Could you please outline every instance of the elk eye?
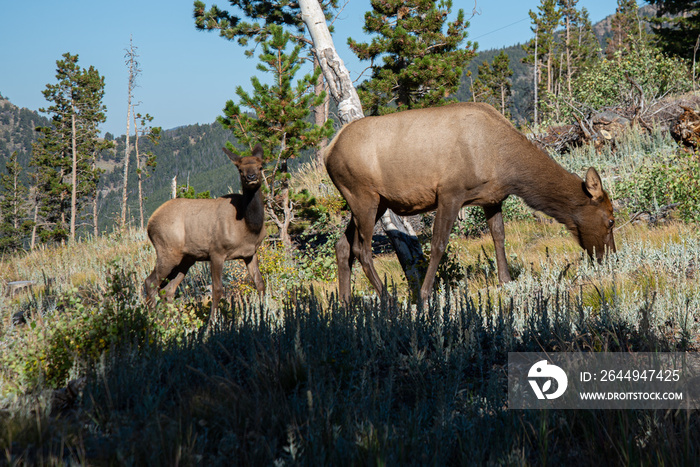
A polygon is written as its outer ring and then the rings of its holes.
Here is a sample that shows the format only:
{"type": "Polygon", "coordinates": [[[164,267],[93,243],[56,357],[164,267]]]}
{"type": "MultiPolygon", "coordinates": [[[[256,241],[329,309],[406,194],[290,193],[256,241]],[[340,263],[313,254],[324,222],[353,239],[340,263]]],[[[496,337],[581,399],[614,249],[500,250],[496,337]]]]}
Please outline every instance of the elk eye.
{"type": "Polygon", "coordinates": [[[614,226],[615,222],[615,220],[613,219],[609,219],[608,222],[608,228],[612,228],[614,226]]]}

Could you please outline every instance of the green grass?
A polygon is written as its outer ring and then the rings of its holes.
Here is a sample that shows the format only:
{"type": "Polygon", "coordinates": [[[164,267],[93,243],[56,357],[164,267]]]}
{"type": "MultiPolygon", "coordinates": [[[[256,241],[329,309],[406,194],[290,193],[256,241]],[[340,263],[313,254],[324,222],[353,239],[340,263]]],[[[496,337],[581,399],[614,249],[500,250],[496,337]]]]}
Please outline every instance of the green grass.
{"type": "MultiPolygon", "coordinates": [[[[266,242],[259,253],[268,293],[260,304],[240,264],[232,261],[224,271],[228,295],[211,328],[207,331],[209,271],[205,264],[193,268],[174,304],[145,310],[140,289],[156,258],[142,231],[133,231],[65,246],[47,248],[0,260],[0,281],[35,280],[34,289],[15,298],[0,297],[0,462],[12,465],[311,465],[498,464],[537,465],[644,464],[689,465],[700,456],[700,419],[696,411],[511,411],[507,409],[506,364],[509,351],[697,351],[699,346],[700,277],[700,235],[696,224],[673,222],[653,227],[624,221],[631,214],[621,211],[616,238],[619,252],[600,265],[589,262],[561,225],[521,218],[506,223],[506,249],[515,281],[501,287],[497,283],[490,235],[452,239],[445,269],[459,274],[441,281],[427,311],[410,305],[401,270],[393,255],[380,255],[375,261],[392,294],[376,298],[358,266],[353,276],[354,298],[348,307],[334,300],[335,284],[326,274],[315,276],[304,260],[266,242]],[[24,313],[26,324],[13,324],[13,314],[24,313]]],[[[585,153],[562,157],[563,164],[597,165],[613,187],[614,177],[630,178],[626,160],[667,146],[638,136],[612,154],[585,153]]],[[[334,194],[323,187],[323,175],[306,173],[307,184],[322,187],[314,194],[331,207],[334,194]]]]}

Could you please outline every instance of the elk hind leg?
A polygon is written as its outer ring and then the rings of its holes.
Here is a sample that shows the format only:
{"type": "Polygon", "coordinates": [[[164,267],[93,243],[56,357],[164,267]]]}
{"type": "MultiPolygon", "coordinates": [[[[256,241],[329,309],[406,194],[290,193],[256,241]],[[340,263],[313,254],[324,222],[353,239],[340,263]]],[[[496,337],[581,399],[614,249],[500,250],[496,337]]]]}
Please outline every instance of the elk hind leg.
{"type": "Polygon", "coordinates": [[[362,217],[352,216],[356,222],[356,232],[353,245],[353,253],[359,260],[365,274],[375,289],[378,295],[382,295],[384,288],[373,264],[372,251],[372,237],[375,225],[377,221],[385,212],[386,208],[379,208],[376,202],[373,208],[371,202],[365,204],[365,208],[362,217]]]}
{"type": "Polygon", "coordinates": [[[494,244],[497,263],[497,270],[500,283],[511,282],[511,277],[508,268],[505,252],[505,232],[502,211],[502,206],[500,203],[495,205],[485,206],[483,208],[494,244]]]}
{"type": "Polygon", "coordinates": [[[335,247],[337,263],[338,287],[338,291],[340,299],[346,302],[350,302],[351,290],[351,281],[352,267],[355,259],[355,255],[351,246],[355,244],[356,228],[353,217],[351,219],[344,234],[340,236],[335,247]]]}
{"type": "Polygon", "coordinates": [[[165,297],[168,302],[172,302],[174,298],[176,290],[195,261],[188,258],[183,258],[169,273],[166,278],[168,280],[167,284],[162,288],[165,293],[165,297]]]}
{"type": "Polygon", "coordinates": [[[166,280],[168,279],[172,280],[176,275],[175,271],[179,263],[162,255],[157,255],[156,264],[150,275],[145,280],[143,290],[146,297],[146,303],[148,307],[154,307],[158,293],[166,287],[166,280]]]}
{"type": "Polygon", "coordinates": [[[437,210],[433,226],[433,233],[431,241],[431,250],[428,268],[421,288],[420,297],[423,304],[426,304],[431,293],[439,264],[445,251],[454,222],[461,207],[460,203],[451,203],[447,204],[440,204],[437,210]]]}
{"type": "Polygon", "coordinates": [[[146,298],[146,304],[148,308],[152,308],[155,303],[155,298],[160,287],[161,281],[158,277],[158,271],[156,267],[151,273],[144,281],[143,292],[146,298]]]}

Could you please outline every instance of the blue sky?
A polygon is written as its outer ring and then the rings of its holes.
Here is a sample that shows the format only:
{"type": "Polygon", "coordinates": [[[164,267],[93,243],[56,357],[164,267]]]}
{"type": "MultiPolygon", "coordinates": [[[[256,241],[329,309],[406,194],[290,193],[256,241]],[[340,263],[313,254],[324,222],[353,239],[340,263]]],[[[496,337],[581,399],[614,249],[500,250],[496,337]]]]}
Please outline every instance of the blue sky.
{"type": "MultiPolygon", "coordinates": [[[[83,67],[95,66],[106,80],[107,121],[101,129],[118,135],[126,131],[127,73],[124,56],[131,35],[136,46],[142,70],[135,93],[135,101],[140,102],[139,111],[155,116],[154,124],[167,129],[187,124],[210,123],[220,114],[226,100],[235,98],[234,90],[237,85],[250,89],[250,76],[256,73],[257,58],[246,58],[241,47],[218,36],[217,32],[203,32],[195,29],[192,16],[193,0],[123,0],[119,1],[57,0],[5,1],[0,16],[0,93],[16,105],[34,110],[48,106],[41,92],[47,84],[55,82],[55,62],[66,52],[79,55],[79,64],[83,67]]],[[[528,11],[536,9],[540,2],[536,0],[453,0],[453,12],[462,7],[469,18],[475,8],[478,13],[470,19],[469,40],[478,42],[480,51],[528,41],[532,36],[528,11]]],[[[370,8],[370,0],[349,0],[335,22],[334,42],[353,78],[357,78],[367,65],[356,60],[346,45],[347,36],[364,40],[362,29],[364,12],[370,8]]],[[[587,9],[594,23],[615,12],[616,2],[612,0],[579,0],[578,7],[587,9]]],[[[207,1],[206,5],[217,4],[223,8],[230,4],[225,0],[207,1]]]]}

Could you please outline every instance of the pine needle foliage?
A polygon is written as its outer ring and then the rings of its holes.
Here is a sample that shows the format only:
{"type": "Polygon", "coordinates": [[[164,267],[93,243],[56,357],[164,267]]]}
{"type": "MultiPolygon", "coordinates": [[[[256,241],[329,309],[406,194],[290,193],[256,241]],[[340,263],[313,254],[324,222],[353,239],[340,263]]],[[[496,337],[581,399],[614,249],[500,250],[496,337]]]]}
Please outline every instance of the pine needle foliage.
{"type": "Polygon", "coordinates": [[[66,240],[69,236],[69,217],[76,219],[86,203],[97,195],[97,186],[101,172],[96,166],[96,160],[101,150],[111,147],[111,143],[98,138],[98,125],[106,120],[105,107],[102,102],[105,84],[104,79],[94,67],[82,68],[78,65],[78,56],[66,52],[56,63],[56,84],[48,84],[43,93],[50,106],[40,111],[51,115],[51,126],[37,128],[41,135],[33,147],[31,165],[37,168],[34,175],[40,218],[38,234],[44,242],[66,240]],[[71,202],[71,193],[75,188],[77,196],[75,206],[71,202]]]}
{"type": "Polygon", "coordinates": [[[434,106],[444,104],[449,96],[457,91],[464,67],[475,55],[476,45],[466,41],[469,22],[465,19],[464,11],[460,9],[454,21],[447,21],[452,9],[452,1],[418,0],[405,1],[393,0],[372,0],[372,10],[366,13],[364,31],[375,36],[370,43],[361,43],[349,38],[348,44],[353,52],[363,61],[369,61],[373,76],[357,90],[366,115],[380,115],[402,110],[434,106]]]}
{"type": "Polygon", "coordinates": [[[328,120],[321,126],[311,123],[308,118],[311,108],[322,104],[326,93],[314,94],[314,88],[321,71],[318,67],[313,74],[307,74],[296,80],[305,58],[301,55],[302,47],[297,44],[289,50],[291,35],[280,26],[270,25],[271,36],[261,43],[262,53],[259,57],[258,71],[270,76],[270,84],[263,83],[256,75],[252,77],[253,94],[251,95],[240,86],[236,88],[239,104],[229,99],[224,109],[224,115],[217,120],[225,127],[232,130],[239,143],[245,147],[240,154],[249,156],[258,141],[264,149],[265,161],[269,163],[267,171],[268,213],[280,231],[280,237],[285,244],[291,244],[286,232],[293,217],[289,193],[289,174],[287,161],[300,155],[302,151],[313,148],[321,138],[332,136],[332,120],[328,120]]]}
{"type": "Polygon", "coordinates": [[[474,100],[488,103],[500,110],[503,115],[510,117],[508,109],[512,92],[512,84],[511,79],[513,72],[510,66],[510,61],[508,56],[505,51],[501,51],[494,59],[492,63],[485,62],[478,67],[478,78],[474,81],[473,92],[474,100]]]}
{"type": "Polygon", "coordinates": [[[15,151],[6,164],[7,174],[3,174],[0,178],[0,189],[2,189],[0,199],[0,253],[12,252],[22,248],[24,239],[31,228],[31,223],[27,219],[26,197],[28,190],[21,181],[21,175],[22,169],[17,160],[17,152],[15,151]]]}

